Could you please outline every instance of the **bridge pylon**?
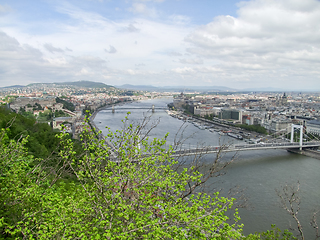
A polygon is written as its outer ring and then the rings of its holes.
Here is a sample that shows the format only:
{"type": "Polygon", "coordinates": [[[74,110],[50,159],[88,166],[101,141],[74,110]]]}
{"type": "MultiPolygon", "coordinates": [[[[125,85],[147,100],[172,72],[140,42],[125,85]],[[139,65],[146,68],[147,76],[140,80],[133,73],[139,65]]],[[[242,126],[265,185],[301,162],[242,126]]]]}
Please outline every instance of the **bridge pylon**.
{"type": "Polygon", "coordinates": [[[293,143],[294,134],[294,130],[295,128],[300,129],[300,136],[299,140],[300,150],[302,150],[303,136],[303,125],[298,125],[292,124],[291,127],[291,141],[289,142],[293,143]]]}

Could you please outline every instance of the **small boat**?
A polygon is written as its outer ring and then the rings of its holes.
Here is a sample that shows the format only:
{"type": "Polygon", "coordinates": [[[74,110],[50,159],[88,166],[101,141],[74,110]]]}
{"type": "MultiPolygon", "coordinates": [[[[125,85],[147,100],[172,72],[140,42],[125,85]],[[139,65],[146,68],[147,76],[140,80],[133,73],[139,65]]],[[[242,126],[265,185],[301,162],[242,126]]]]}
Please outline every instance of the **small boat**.
{"type": "Polygon", "coordinates": [[[241,140],[243,140],[243,137],[239,135],[228,132],[227,135],[234,138],[241,140]]]}
{"type": "Polygon", "coordinates": [[[200,130],[205,130],[206,128],[202,125],[200,126],[199,127],[200,130]]]}

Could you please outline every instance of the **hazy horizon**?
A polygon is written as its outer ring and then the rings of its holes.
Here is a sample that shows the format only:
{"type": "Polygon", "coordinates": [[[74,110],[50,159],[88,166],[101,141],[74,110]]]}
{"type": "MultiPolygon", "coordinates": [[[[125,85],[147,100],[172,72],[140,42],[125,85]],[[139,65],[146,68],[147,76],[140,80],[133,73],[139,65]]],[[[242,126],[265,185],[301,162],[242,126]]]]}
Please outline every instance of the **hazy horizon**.
{"type": "Polygon", "coordinates": [[[195,1],[189,0],[60,0],[56,1],[46,0],[25,1],[15,0],[0,5],[0,87],[38,83],[67,82],[85,80],[120,86],[125,84],[138,85],[150,85],[158,87],[171,86],[222,86],[234,89],[262,89],[271,88],[292,91],[320,91],[320,0],[254,0],[246,1],[228,0],[224,1],[204,0],[195,1]]]}

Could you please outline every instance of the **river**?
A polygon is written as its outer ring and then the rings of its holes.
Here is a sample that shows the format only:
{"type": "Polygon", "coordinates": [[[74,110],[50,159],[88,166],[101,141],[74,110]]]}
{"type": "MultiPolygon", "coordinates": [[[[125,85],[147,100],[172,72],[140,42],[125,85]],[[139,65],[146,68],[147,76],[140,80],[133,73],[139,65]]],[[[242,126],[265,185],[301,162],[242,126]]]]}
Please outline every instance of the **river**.
{"type": "MultiPolygon", "coordinates": [[[[281,229],[287,229],[291,226],[296,227],[294,220],[280,205],[280,200],[275,191],[276,188],[280,189],[285,183],[294,184],[300,181],[300,186],[301,208],[298,215],[304,229],[305,239],[314,239],[315,233],[313,229],[309,224],[312,214],[316,210],[320,210],[320,176],[319,172],[320,168],[320,160],[287,152],[284,150],[261,150],[259,151],[245,151],[238,154],[237,160],[232,163],[227,169],[226,174],[214,180],[214,185],[216,189],[223,189],[222,194],[226,194],[229,189],[237,186],[245,195],[247,204],[247,208],[240,208],[239,212],[241,219],[241,223],[244,223],[244,234],[265,231],[271,228],[271,224],[274,224],[281,229]]],[[[126,116],[128,111],[132,112],[127,118],[132,122],[137,122],[150,115],[152,112],[142,108],[151,108],[152,104],[156,107],[165,107],[168,103],[172,102],[172,98],[163,98],[130,103],[118,106],[114,114],[110,109],[100,111],[96,116],[94,120],[97,127],[102,130],[106,136],[107,132],[106,126],[114,131],[123,127],[122,121],[126,116]]],[[[191,124],[184,125],[183,137],[189,137],[184,143],[186,147],[195,147],[199,145],[207,145],[216,146],[220,143],[228,143],[237,141],[227,136],[221,136],[217,133],[206,130],[200,130],[191,124]]],[[[183,122],[168,115],[164,110],[156,109],[151,118],[151,123],[160,120],[158,126],[151,132],[150,137],[162,137],[169,131],[168,144],[172,144],[175,138],[175,134],[181,127],[183,122]]],[[[210,162],[214,156],[209,155],[205,157],[205,161],[210,162]]],[[[223,158],[227,159],[233,157],[230,152],[223,158]]]]}

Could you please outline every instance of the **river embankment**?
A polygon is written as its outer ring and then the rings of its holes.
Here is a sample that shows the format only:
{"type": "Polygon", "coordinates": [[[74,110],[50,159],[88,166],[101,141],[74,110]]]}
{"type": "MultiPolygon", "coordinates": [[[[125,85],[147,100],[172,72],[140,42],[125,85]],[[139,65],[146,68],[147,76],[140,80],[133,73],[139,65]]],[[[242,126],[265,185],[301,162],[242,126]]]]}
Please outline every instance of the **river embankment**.
{"type": "Polygon", "coordinates": [[[320,151],[309,149],[305,149],[301,150],[297,149],[288,149],[290,150],[286,150],[289,152],[302,155],[313,158],[320,160],[320,151]]]}

